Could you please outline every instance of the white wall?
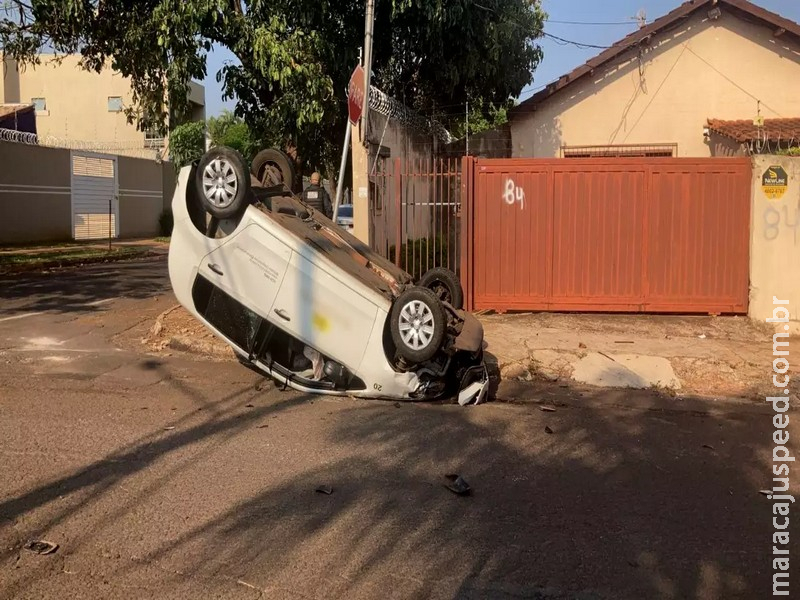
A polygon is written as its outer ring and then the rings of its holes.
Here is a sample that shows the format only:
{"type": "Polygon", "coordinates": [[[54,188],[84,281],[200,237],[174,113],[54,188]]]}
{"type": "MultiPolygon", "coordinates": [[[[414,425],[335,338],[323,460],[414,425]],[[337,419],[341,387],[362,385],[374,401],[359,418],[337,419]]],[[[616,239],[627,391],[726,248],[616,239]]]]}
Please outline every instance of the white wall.
{"type": "Polygon", "coordinates": [[[793,335],[800,335],[800,158],[793,158],[774,156],[758,156],[754,158],[752,227],[751,232],[751,270],[750,317],[762,322],[773,315],[773,297],[789,301],[790,331],[793,335]],[[781,199],[769,200],[762,189],[762,178],[766,170],[773,165],[781,165],[789,175],[788,190],[781,199]]]}

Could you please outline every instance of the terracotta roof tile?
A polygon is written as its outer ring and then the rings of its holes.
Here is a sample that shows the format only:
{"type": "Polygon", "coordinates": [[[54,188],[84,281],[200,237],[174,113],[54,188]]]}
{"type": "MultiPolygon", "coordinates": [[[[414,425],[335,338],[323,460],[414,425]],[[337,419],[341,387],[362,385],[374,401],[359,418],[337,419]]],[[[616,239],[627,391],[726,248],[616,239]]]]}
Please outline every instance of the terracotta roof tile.
{"type": "Polygon", "coordinates": [[[792,139],[800,142],[800,118],[780,118],[776,119],[765,119],[763,128],[756,126],[752,120],[731,120],[709,119],[707,127],[710,131],[742,143],[757,139],[773,141],[788,141],[792,139]]]}

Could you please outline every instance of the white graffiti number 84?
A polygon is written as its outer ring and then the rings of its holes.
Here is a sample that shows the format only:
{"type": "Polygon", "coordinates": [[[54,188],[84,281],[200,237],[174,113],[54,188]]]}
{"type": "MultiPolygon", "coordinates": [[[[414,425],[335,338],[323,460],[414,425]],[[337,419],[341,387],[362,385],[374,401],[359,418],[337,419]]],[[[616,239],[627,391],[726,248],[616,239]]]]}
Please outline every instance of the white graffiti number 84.
{"type": "Polygon", "coordinates": [[[505,203],[509,205],[513,205],[516,202],[520,204],[520,208],[524,211],[525,199],[525,193],[523,188],[516,185],[512,178],[506,179],[505,192],[503,196],[505,203]]]}

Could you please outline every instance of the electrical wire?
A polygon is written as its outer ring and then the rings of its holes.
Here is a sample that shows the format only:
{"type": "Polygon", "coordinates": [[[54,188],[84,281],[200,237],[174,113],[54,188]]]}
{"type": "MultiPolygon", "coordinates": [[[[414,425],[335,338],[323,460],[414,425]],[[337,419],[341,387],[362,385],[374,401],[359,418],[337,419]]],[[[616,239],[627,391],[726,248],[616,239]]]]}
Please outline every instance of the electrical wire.
{"type": "Polygon", "coordinates": [[[771,111],[779,117],[782,118],[784,117],[774,109],[769,106],[747,90],[737,83],[691,49],[691,48],[685,47],[688,51],[705,64],[724,79],[733,85],[738,89],[750,97],[758,102],[766,108],[771,111]]]}
{"type": "MultiPolygon", "coordinates": [[[[562,45],[573,45],[582,49],[608,49],[613,47],[574,41],[542,31],[542,35],[551,39],[562,45]]],[[[470,2],[477,8],[497,14],[496,10],[490,7],[485,6],[473,0],[470,2]]],[[[513,20],[510,19],[507,21],[526,31],[531,29],[513,20]]]]}

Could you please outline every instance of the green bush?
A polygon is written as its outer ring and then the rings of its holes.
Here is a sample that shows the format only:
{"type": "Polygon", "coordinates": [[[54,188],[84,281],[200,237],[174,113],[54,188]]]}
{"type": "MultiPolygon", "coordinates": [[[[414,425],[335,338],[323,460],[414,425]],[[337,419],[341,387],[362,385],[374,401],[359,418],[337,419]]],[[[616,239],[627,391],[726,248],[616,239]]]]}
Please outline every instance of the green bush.
{"type": "Polygon", "coordinates": [[[167,209],[162,212],[159,217],[159,225],[160,235],[163,237],[169,237],[171,236],[174,224],[174,220],[173,216],[172,211],[167,209]]]}
{"type": "MultiPolygon", "coordinates": [[[[400,266],[412,276],[416,282],[430,268],[448,265],[449,239],[443,236],[438,236],[434,239],[422,238],[408,241],[400,246],[400,266]]],[[[390,246],[388,259],[394,261],[396,246],[390,246]]],[[[451,268],[455,267],[451,264],[451,268]]]]}
{"type": "Polygon", "coordinates": [[[200,158],[203,154],[205,150],[205,122],[190,122],[178,126],[171,132],[169,142],[171,160],[177,170],[178,169],[200,158]]]}
{"type": "Polygon", "coordinates": [[[795,147],[791,147],[787,149],[782,149],[777,151],[776,154],[780,155],[791,156],[795,157],[800,156],[800,147],[796,146],[795,147]]]}

